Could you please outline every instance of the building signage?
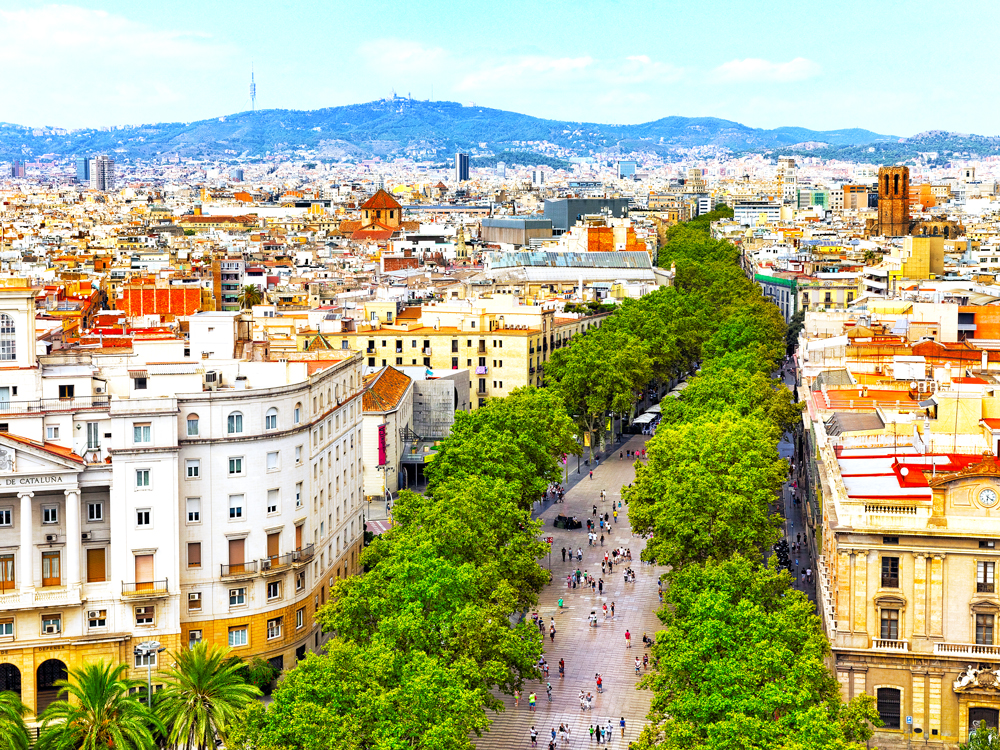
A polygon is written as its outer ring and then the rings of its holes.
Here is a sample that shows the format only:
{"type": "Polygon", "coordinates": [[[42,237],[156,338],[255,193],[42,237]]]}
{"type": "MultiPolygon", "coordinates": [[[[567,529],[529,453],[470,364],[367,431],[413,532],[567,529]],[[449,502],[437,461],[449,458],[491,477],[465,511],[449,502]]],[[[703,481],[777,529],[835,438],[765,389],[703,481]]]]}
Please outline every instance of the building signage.
{"type": "Polygon", "coordinates": [[[66,479],[62,476],[45,475],[41,476],[7,477],[0,478],[0,486],[42,485],[62,483],[66,479]]]}

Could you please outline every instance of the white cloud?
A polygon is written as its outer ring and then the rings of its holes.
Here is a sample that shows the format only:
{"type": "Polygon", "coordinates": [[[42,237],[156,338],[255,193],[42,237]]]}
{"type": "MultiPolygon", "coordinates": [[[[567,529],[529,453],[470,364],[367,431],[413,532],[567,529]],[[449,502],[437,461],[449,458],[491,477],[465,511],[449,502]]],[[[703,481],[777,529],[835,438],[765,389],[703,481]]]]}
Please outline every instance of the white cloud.
{"type": "Polygon", "coordinates": [[[147,26],[115,14],[68,5],[50,5],[20,10],[0,11],[0,26],[4,31],[4,43],[0,48],[0,68],[4,69],[5,120],[34,125],[74,126],[150,122],[174,119],[188,119],[196,111],[203,111],[206,98],[227,111],[239,107],[235,100],[229,107],[215,95],[206,96],[205,86],[217,86],[220,77],[230,75],[235,49],[199,32],[147,26]]]}
{"type": "Polygon", "coordinates": [[[806,58],[798,57],[786,62],[774,62],[759,58],[748,58],[729,61],[717,67],[713,72],[713,78],[718,81],[729,82],[794,82],[818,76],[822,68],[816,63],[806,58]]]}

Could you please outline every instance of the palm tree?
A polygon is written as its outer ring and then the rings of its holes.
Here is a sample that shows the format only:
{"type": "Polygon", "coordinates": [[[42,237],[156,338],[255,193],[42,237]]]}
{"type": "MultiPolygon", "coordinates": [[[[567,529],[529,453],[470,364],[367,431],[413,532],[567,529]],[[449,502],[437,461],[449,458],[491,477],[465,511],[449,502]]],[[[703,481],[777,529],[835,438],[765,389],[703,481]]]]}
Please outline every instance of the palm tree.
{"type": "Polygon", "coordinates": [[[247,309],[251,308],[255,305],[261,304],[263,300],[263,294],[257,286],[253,285],[244,285],[240,291],[237,300],[241,309],[247,309]]]}
{"type": "Polygon", "coordinates": [[[11,691],[0,692],[0,750],[28,750],[30,744],[26,726],[23,717],[29,710],[20,700],[19,696],[11,691]]]}
{"type": "Polygon", "coordinates": [[[70,679],[57,681],[56,685],[67,697],[53,702],[39,715],[42,723],[37,747],[41,750],[102,750],[106,748],[117,750],[151,750],[154,746],[153,729],[162,729],[158,720],[140,700],[137,694],[130,695],[130,690],[144,686],[144,682],[123,677],[127,668],[125,664],[114,665],[101,661],[69,670],[70,679]]]}
{"type": "Polygon", "coordinates": [[[242,664],[239,660],[229,659],[229,650],[204,642],[199,642],[190,650],[183,650],[173,654],[175,666],[165,672],[165,686],[160,695],[160,717],[169,730],[168,744],[180,748],[203,750],[214,747],[216,735],[224,742],[228,728],[237,718],[241,710],[261,694],[259,689],[246,683],[239,674],[242,664]]]}

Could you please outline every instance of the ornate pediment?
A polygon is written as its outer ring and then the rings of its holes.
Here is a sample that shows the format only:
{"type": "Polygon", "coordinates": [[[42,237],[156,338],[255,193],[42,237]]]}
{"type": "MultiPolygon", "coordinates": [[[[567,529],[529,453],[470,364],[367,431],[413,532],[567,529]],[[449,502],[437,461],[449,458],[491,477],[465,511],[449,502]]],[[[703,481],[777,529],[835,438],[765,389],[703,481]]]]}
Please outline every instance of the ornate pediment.
{"type": "Polygon", "coordinates": [[[992,452],[985,451],[981,461],[967,466],[959,471],[941,475],[929,480],[928,484],[932,487],[938,487],[960,479],[972,477],[989,477],[1000,481],[1000,462],[992,452]]]}
{"type": "Polygon", "coordinates": [[[958,692],[966,692],[976,690],[986,690],[1000,692],[1000,672],[996,669],[990,668],[976,669],[970,664],[958,677],[953,684],[953,691],[958,692]]]}

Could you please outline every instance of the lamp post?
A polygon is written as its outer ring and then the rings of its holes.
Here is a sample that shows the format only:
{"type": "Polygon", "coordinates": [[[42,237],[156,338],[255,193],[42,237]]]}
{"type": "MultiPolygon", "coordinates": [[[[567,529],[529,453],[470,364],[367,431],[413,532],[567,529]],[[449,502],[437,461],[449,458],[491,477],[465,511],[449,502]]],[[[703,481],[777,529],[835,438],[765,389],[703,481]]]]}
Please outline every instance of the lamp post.
{"type": "Polygon", "coordinates": [[[134,652],[136,656],[145,658],[147,669],[147,706],[151,709],[151,672],[152,662],[149,657],[167,650],[157,641],[153,640],[151,641],[145,641],[141,642],[135,647],[134,652]]]}

